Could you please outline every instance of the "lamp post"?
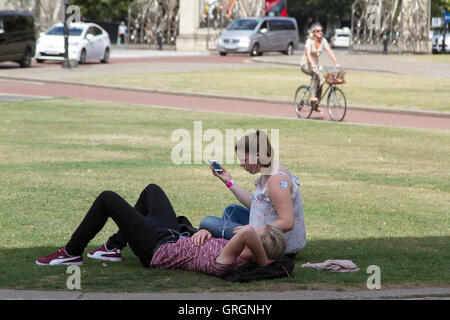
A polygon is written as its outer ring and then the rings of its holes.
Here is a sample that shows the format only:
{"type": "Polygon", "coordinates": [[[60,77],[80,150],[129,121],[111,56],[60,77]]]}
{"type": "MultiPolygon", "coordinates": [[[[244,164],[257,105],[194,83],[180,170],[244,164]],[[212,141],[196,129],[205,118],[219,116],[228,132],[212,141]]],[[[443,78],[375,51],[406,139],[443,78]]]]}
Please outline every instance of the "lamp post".
{"type": "Polygon", "coordinates": [[[71,67],[69,59],[69,29],[68,20],[67,9],[69,4],[69,0],[63,0],[64,2],[64,52],[64,60],[62,66],[64,68],[71,68],[71,67]]]}
{"type": "Polygon", "coordinates": [[[448,10],[446,6],[443,6],[442,9],[442,11],[444,15],[444,29],[442,45],[442,53],[445,53],[446,51],[446,40],[447,28],[449,21],[449,14],[448,10]]]}

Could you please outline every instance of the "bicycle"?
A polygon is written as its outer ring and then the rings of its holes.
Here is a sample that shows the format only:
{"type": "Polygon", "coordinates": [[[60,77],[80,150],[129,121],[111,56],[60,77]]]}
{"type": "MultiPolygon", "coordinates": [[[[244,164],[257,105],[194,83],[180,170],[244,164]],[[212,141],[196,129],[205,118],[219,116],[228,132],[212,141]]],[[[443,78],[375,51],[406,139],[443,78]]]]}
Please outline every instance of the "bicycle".
{"type": "Polygon", "coordinates": [[[312,112],[318,108],[322,100],[327,95],[327,108],[330,119],[334,121],[342,121],[346,115],[347,107],[346,97],[342,89],[341,89],[336,86],[345,83],[343,70],[334,68],[324,68],[320,66],[317,70],[322,71],[326,70],[325,83],[320,85],[317,91],[320,92],[325,84],[328,84],[327,89],[315,103],[311,104],[310,100],[311,88],[313,81],[313,76],[311,78],[310,86],[304,85],[299,86],[296,91],[294,101],[294,109],[298,117],[306,119],[310,118],[312,112]]]}

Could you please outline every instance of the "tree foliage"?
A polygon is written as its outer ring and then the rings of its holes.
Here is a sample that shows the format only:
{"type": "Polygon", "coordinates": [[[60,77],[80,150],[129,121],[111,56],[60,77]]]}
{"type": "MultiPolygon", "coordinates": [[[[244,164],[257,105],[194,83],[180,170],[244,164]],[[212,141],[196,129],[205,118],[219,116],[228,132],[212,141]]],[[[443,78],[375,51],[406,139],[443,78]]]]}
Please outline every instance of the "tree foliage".
{"type": "Polygon", "coordinates": [[[83,19],[95,21],[114,22],[118,22],[124,20],[128,17],[128,7],[134,0],[71,0],[68,2],[72,5],[78,5],[81,11],[81,15],[83,19]]]}
{"type": "Polygon", "coordinates": [[[442,17],[443,13],[441,8],[446,7],[449,11],[450,9],[450,0],[432,0],[431,3],[431,16],[434,17],[442,17]]]}
{"type": "Polygon", "coordinates": [[[289,14],[295,16],[310,16],[316,19],[320,18],[325,19],[329,17],[334,17],[342,19],[350,19],[351,13],[351,7],[354,1],[355,0],[288,0],[287,3],[289,14]]]}
{"type": "MultiPolygon", "coordinates": [[[[351,20],[351,6],[355,0],[287,0],[288,11],[290,16],[299,17],[311,17],[315,20],[321,20],[325,21],[329,18],[337,18],[341,20],[351,20]]],[[[81,14],[83,18],[91,20],[110,22],[118,22],[127,18],[128,14],[128,7],[134,0],[70,0],[70,4],[78,5],[81,10],[81,14]]],[[[434,17],[442,16],[441,9],[445,5],[450,11],[450,0],[431,0],[431,12],[434,17]]]]}
{"type": "MultiPolygon", "coordinates": [[[[355,0],[287,0],[289,14],[293,16],[310,16],[317,19],[319,18],[334,17],[338,17],[342,19],[350,19],[351,15],[351,7],[355,0]]],[[[449,11],[450,9],[450,0],[431,0],[431,15],[434,17],[438,17],[442,16],[441,8],[446,6],[449,11]]]]}

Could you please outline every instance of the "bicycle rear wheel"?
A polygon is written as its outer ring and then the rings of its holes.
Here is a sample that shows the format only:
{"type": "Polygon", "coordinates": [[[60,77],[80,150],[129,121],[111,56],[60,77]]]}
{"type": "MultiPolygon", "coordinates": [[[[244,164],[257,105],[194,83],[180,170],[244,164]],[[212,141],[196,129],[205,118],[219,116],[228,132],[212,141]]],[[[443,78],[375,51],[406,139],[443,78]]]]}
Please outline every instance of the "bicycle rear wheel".
{"type": "Polygon", "coordinates": [[[346,113],[347,105],[345,96],[342,90],[338,88],[334,87],[332,87],[328,96],[327,103],[328,113],[330,117],[331,120],[336,121],[342,121],[344,118],[346,113]]]}
{"type": "Polygon", "coordinates": [[[311,116],[313,109],[310,102],[309,103],[310,95],[310,89],[308,86],[302,85],[296,90],[294,102],[294,109],[298,117],[301,118],[307,119],[311,116]]]}

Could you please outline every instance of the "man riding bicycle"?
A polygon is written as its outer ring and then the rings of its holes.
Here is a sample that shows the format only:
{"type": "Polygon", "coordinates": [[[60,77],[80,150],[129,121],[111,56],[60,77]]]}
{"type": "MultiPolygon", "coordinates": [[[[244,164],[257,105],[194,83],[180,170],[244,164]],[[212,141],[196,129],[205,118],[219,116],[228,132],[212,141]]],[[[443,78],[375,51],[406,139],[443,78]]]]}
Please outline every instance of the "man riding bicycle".
{"type": "MultiPolygon", "coordinates": [[[[310,103],[312,105],[316,104],[318,100],[317,93],[321,83],[323,83],[321,74],[318,70],[319,57],[324,48],[327,53],[338,69],[340,67],[333,52],[330,47],[327,40],[323,36],[323,28],[320,23],[316,23],[311,26],[305,46],[305,52],[300,61],[301,70],[306,74],[312,76],[313,79],[311,87],[310,103]]],[[[317,105],[314,110],[321,112],[321,108],[317,105]]]]}

